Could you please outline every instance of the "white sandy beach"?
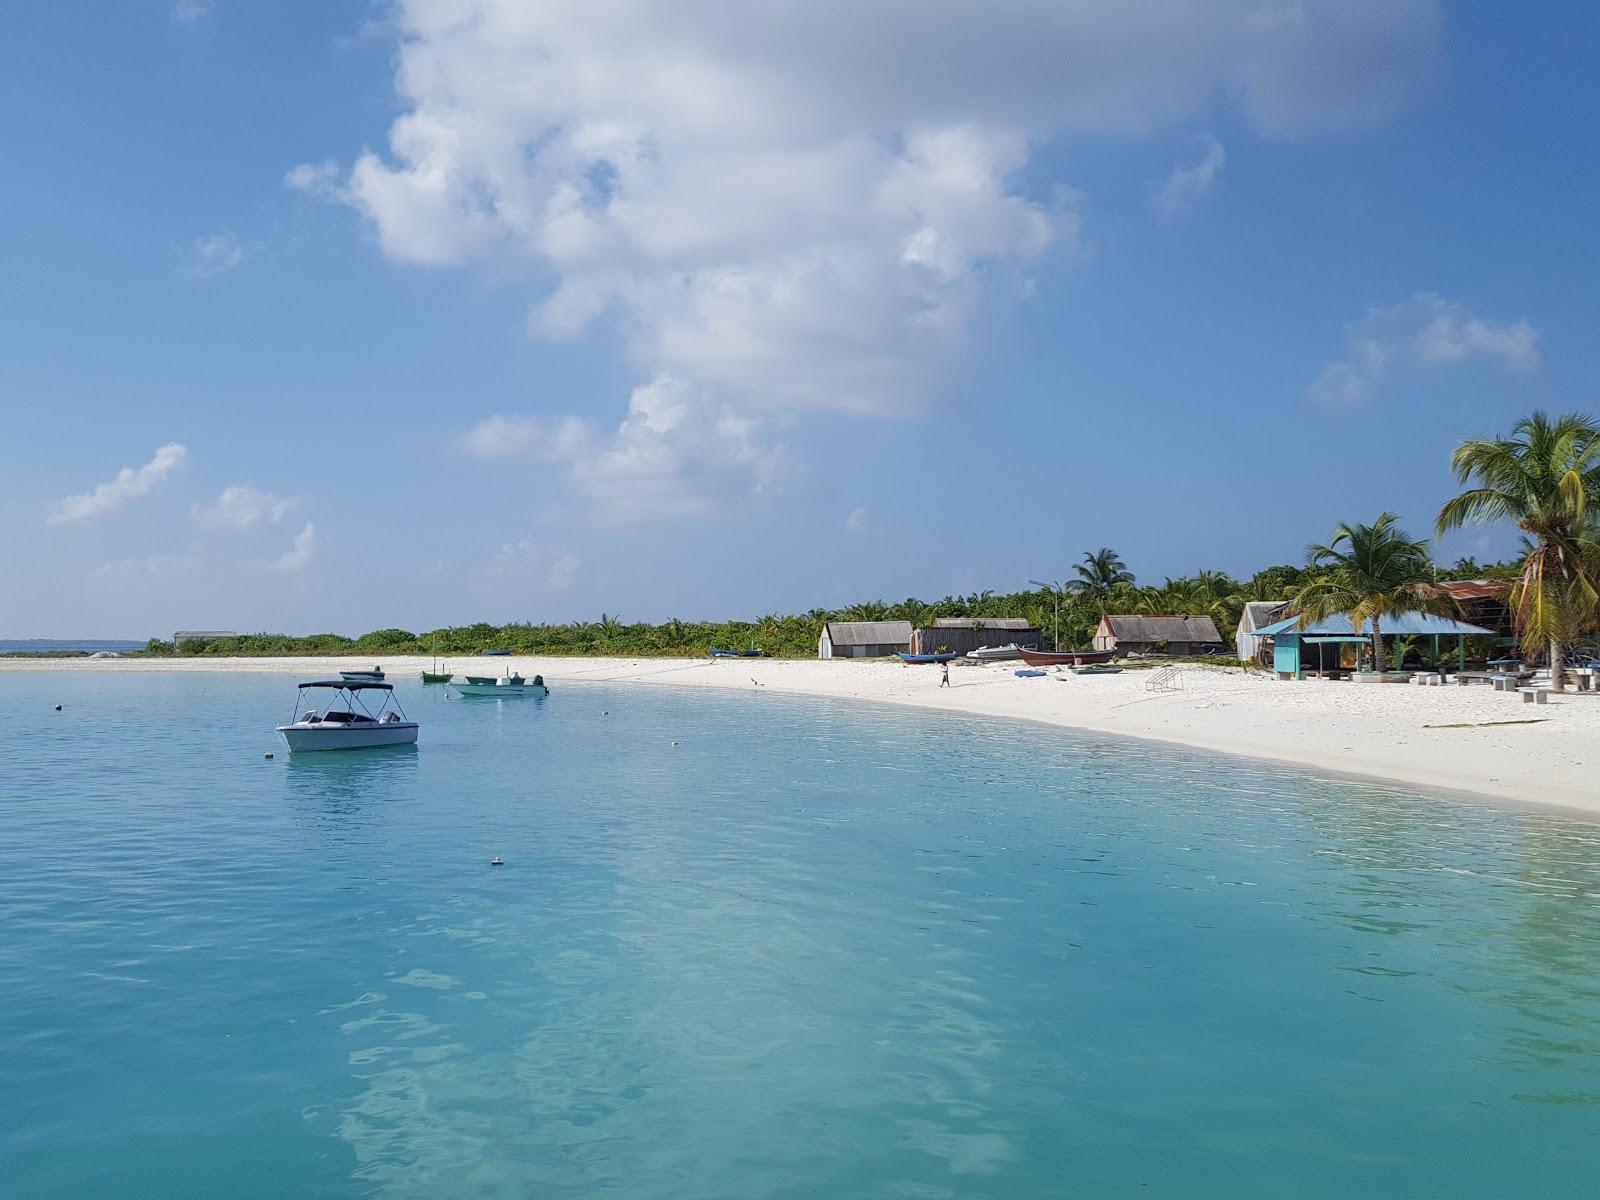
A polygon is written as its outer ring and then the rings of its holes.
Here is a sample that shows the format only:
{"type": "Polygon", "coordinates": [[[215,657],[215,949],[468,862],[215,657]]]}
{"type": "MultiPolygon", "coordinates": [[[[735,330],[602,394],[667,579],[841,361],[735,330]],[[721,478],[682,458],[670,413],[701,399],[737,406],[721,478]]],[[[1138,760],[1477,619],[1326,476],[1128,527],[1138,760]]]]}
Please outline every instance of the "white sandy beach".
{"type": "MultiPolygon", "coordinates": [[[[540,658],[450,659],[446,669],[494,675],[506,668],[544,676],[557,694],[566,682],[621,682],[692,688],[722,688],[858,699],[1112,733],[1533,804],[1555,805],[1600,814],[1600,695],[1552,695],[1545,706],[1524,704],[1520,695],[1478,686],[1365,685],[1348,682],[1281,682],[1235,670],[1185,667],[1180,692],[1150,693],[1145,687],[1153,672],[1142,670],[1097,677],[1017,678],[1014,664],[953,665],[950,689],[940,688],[938,668],[877,662],[760,660],[540,658]]],[[[271,671],[303,680],[374,665],[372,659],[284,658],[0,660],[0,671],[271,671]]],[[[428,658],[382,659],[391,680],[414,679],[428,658]]]]}

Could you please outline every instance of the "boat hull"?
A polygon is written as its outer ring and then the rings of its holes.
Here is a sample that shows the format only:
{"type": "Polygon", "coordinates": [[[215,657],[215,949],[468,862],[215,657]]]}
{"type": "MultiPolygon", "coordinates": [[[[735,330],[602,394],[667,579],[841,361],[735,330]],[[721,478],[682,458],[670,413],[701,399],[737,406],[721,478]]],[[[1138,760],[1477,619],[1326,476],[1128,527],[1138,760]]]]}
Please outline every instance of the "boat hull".
{"type": "Polygon", "coordinates": [[[1115,650],[1087,650],[1047,651],[1028,648],[1020,648],[1019,653],[1023,661],[1031,666],[1079,666],[1108,663],[1115,655],[1115,650]]]}
{"type": "Polygon", "coordinates": [[[1015,660],[1021,657],[1021,651],[1014,643],[999,647],[986,647],[969,651],[965,657],[979,662],[990,661],[1004,661],[1015,660]]]}
{"type": "Polygon", "coordinates": [[[373,748],[417,743],[419,724],[401,721],[366,724],[355,726],[340,724],[300,724],[276,727],[289,753],[299,753],[373,748]]]}
{"type": "Polygon", "coordinates": [[[913,665],[947,663],[958,657],[954,652],[927,654],[910,654],[902,652],[898,655],[906,665],[913,665]]]}
{"type": "Polygon", "coordinates": [[[452,691],[461,696],[510,697],[518,697],[526,695],[545,696],[548,689],[543,686],[530,683],[515,684],[463,682],[454,682],[449,685],[452,691]]]}
{"type": "Polygon", "coordinates": [[[421,672],[421,682],[424,684],[446,684],[450,683],[453,677],[453,673],[445,673],[421,672]]]}
{"type": "Polygon", "coordinates": [[[340,671],[340,678],[348,682],[382,682],[385,678],[384,673],[379,671],[340,671]]]}

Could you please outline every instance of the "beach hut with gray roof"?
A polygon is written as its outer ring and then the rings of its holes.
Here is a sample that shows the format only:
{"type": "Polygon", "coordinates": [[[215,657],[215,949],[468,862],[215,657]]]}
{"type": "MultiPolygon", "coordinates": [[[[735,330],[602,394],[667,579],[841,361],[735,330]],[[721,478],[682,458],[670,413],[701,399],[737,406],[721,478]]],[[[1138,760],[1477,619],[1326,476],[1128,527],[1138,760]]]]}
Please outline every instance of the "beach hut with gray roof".
{"type": "Polygon", "coordinates": [[[1175,615],[1147,616],[1125,615],[1107,615],[1101,619],[1094,638],[1094,649],[1113,650],[1119,654],[1190,656],[1224,652],[1226,646],[1211,616],[1175,615]]]}
{"type": "Polygon", "coordinates": [[[910,621],[892,621],[842,622],[826,622],[819,638],[819,659],[885,657],[909,650],[913,631],[910,621]]]}

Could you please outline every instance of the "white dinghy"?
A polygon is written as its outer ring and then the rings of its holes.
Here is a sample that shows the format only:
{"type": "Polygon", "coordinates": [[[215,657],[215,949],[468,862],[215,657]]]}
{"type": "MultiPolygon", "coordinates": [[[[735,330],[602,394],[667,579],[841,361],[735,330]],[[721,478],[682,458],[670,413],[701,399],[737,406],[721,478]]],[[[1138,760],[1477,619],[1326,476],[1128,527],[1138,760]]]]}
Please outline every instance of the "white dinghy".
{"type": "Polygon", "coordinates": [[[366,748],[417,743],[419,725],[407,719],[393,698],[393,686],[386,683],[342,680],[312,682],[299,685],[295,719],[291,724],[278,726],[277,730],[289,753],[366,748]],[[307,692],[312,689],[330,689],[333,693],[324,712],[308,706],[307,692]],[[374,714],[362,700],[362,694],[379,694],[384,702],[374,714]]]}

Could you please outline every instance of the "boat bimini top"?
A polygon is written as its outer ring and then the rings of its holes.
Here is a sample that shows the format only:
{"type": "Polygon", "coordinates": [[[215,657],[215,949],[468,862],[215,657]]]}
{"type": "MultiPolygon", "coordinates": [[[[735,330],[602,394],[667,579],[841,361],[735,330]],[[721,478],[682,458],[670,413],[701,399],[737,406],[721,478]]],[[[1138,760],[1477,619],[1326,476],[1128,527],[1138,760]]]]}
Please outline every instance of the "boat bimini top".
{"type": "Polygon", "coordinates": [[[370,723],[389,724],[408,721],[397,702],[393,698],[393,685],[371,681],[323,680],[299,684],[295,718],[292,724],[329,724],[370,723]],[[333,709],[320,714],[315,709],[307,708],[302,715],[299,707],[305,702],[307,689],[325,689],[344,694],[345,711],[333,709]],[[364,691],[383,693],[383,703],[376,714],[372,713],[357,694],[364,691]]]}

